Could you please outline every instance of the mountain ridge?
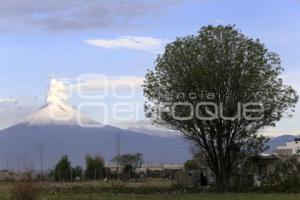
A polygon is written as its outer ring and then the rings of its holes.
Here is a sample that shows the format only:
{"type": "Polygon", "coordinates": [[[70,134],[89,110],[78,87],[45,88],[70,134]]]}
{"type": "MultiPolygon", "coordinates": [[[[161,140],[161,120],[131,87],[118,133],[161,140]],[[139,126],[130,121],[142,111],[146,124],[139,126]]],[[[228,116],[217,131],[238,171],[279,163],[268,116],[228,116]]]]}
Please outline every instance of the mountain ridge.
{"type": "Polygon", "coordinates": [[[64,104],[60,104],[48,103],[37,111],[28,116],[20,123],[0,131],[0,168],[4,169],[9,168],[14,170],[19,169],[25,170],[26,168],[39,169],[41,160],[45,160],[43,168],[46,169],[52,168],[62,155],[68,155],[73,165],[79,165],[84,166],[84,158],[86,154],[90,154],[94,155],[99,153],[103,156],[107,163],[116,155],[119,147],[121,153],[134,153],[139,152],[143,154],[146,163],[182,163],[191,157],[189,149],[189,145],[181,136],[167,137],[161,137],[147,134],[136,131],[124,129],[108,125],[103,125],[87,118],[79,113],[73,108],[64,104]],[[79,120],[88,123],[83,126],[77,121],[79,120]],[[52,114],[59,117],[54,119],[52,114]],[[117,148],[118,143],[121,145],[117,148]],[[40,158],[43,154],[43,159],[40,158]]]}

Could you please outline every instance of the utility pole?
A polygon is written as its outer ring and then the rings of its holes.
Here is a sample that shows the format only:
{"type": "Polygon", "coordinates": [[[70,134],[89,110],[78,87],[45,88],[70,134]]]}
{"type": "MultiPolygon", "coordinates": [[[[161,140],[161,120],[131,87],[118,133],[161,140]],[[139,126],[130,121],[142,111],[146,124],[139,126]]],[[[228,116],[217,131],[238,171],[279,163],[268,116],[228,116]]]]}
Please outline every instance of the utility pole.
{"type": "Polygon", "coordinates": [[[118,133],[117,138],[116,144],[117,150],[117,159],[118,157],[117,164],[117,168],[118,180],[119,178],[119,166],[120,168],[119,164],[120,165],[119,161],[120,155],[120,136],[118,133]]]}
{"type": "Polygon", "coordinates": [[[70,166],[70,182],[72,182],[72,166],[70,166]]]}
{"type": "Polygon", "coordinates": [[[40,171],[41,175],[41,181],[43,181],[43,161],[44,157],[43,159],[44,149],[44,144],[42,143],[40,143],[40,167],[41,173],[40,171]]]}
{"type": "Polygon", "coordinates": [[[20,166],[20,159],[19,154],[16,159],[17,159],[17,171],[20,172],[21,171],[20,166]]]}
{"type": "Polygon", "coordinates": [[[25,171],[29,168],[27,167],[28,163],[27,156],[25,155],[23,158],[23,170],[25,171]]]}
{"type": "Polygon", "coordinates": [[[10,156],[8,152],[6,155],[6,167],[9,172],[10,170],[10,156]]]}
{"type": "Polygon", "coordinates": [[[129,183],[131,178],[130,168],[129,171],[129,183]]]}
{"type": "Polygon", "coordinates": [[[102,176],[101,172],[101,168],[99,168],[99,180],[101,180],[101,174],[102,176]]]}
{"type": "Polygon", "coordinates": [[[61,181],[61,175],[60,166],[59,169],[59,184],[61,181]]]}
{"type": "Polygon", "coordinates": [[[120,156],[120,136],[118,133],[117,138],[117,155],[120,156]]]}

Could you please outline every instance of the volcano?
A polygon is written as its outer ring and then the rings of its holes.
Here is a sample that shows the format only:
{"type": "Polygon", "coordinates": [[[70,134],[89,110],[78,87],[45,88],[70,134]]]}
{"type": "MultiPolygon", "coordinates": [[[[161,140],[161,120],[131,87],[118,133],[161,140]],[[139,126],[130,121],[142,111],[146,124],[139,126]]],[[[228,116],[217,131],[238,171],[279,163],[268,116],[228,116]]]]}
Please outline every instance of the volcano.
{"type": "Polygon", "coordinates": [[[0,132],[0,168],[14,170],[39,169],[51,169],[63,155],[68,155],[73,165],[79,165],[84,166],[84,158],[87,153],[92,155],[99,154],[103,156],[107,164],[120,151],[121,154],[139,152],[143,154],[146,163],[182,163],[191,157],[189,150],[189,145],[179,136],[174,134],[169,137],[163,137],[153,134],[148,134],[135,130],[115,127],[98,123],[78,113],[76,109],[62,102],[58,103],[49,102],[49,103],[27,117],[20,123],[1,131],[0,132]]]}
{"type": "Polygon", "coordinates": [[[62,125],[67,126],[79,126],[80,123],[85,125],[88,126],[93,126],[100,125],[100,124],[83,116],[70,106],[66,104],[60,103],[61,104],[51,103],[41,108],[41,109],[34,113],[28,116],[21,124],[25,125],[26,126],[47,126],[51,125],[58,126],[62,125]]]}

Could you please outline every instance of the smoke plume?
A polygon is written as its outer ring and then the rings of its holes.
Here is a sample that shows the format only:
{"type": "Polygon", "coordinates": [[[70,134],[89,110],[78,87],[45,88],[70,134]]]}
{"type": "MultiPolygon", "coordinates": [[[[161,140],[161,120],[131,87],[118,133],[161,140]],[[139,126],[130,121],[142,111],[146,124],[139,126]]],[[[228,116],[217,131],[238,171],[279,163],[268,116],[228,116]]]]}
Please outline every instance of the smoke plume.
{"type": "Polygon", "coordinates": [[[53,103],[54,104],[63,104],[67,102],[68,98],[67,92],[67,88],[63,82],[56,79],[51,79],[50,82],[50,84],[47,95],[47,103],[49,104],[53,103]]]}

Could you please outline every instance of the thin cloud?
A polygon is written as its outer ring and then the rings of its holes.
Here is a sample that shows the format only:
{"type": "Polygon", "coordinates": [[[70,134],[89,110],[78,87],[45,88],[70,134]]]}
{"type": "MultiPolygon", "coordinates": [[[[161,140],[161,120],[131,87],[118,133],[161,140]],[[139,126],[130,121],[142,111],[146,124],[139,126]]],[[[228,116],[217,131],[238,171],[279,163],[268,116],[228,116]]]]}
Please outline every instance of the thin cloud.
{"type": "Polygon", "coordinates": [[[156,51],[161,51],[167,41],[165,40],[160,39],[151,37],[143,37],[127,36],[123,36],[115,39],[96,39],[84,40],[87,44],[99,47],[113,49],[125,48],[137,50],[156,51]]]}
{"type": "Polygon", "coordinates": [[[105,90],[117,90],[140,89],[144,81],[144,77],[134,76],[107,76],[100,74],[84,74],[80,76],[75,78],[65,77],[61,78],[57,77],[54,79],[65,85],[65,88],[66,96],[70,97],[75,93],[80,91],[81,92],[97,92],[105,90]]]}
{"type": "Polygon", "coordinates": [[[0,97],[0,119],[1,117],[0,124],[0,130],[1,130],[17,123],[21,121],[28,115],[38,108],[39,105],[37,101],[37,97],[31,96],[26,97],[26,96],[18,97],[0,97]]]}
{"type": "Polygon", "coordinates": [[[0,98],[0,105],[12,104],[16,104],[18,102],[17,99],[10,97],[6,97],[4,98],[0,98]]]}
{"type": "Polygon", "coordinates": [[[82,76],[77,83],[73,85],[73,88],[89,91],[94,90],[112,89],[115,88],[121,89],[136,88],[140,88],[143,83],[144,79],[143,77],[129,76],[120,76],[108,77],[86,76],[82,76]]]}
{"type": "Polygon", "coordinates": [[[81,90],[88,91],[108,89],[116,88],[116,87],[120,89],[137,88],[141,87],[144,81],[144,77],[134,76],[105,76],[101,74],[84,74],[76,78],[68,78],[70,79],[64,78],[64,80],[69,80],[69,88],[72,90],[76,90],[80,89],[81,90]]]}
{"type": "Polygon", "coordinates": [[[51,0],[1,0],[0,13],[0,31],[34,31],[38,30],[58,32],[61,31],[76,31],[102,29],[122,30],[130,28],[135,28],[141,26],[136,22],[142,18],[154,20],[159,19],[156,17],[164,13],[170,8],[177,6],[186,2],[182,0],[163,0],[165,1],[155,0],[144,1],[136,0],[61,0],[57,1],[51,0]]]}

